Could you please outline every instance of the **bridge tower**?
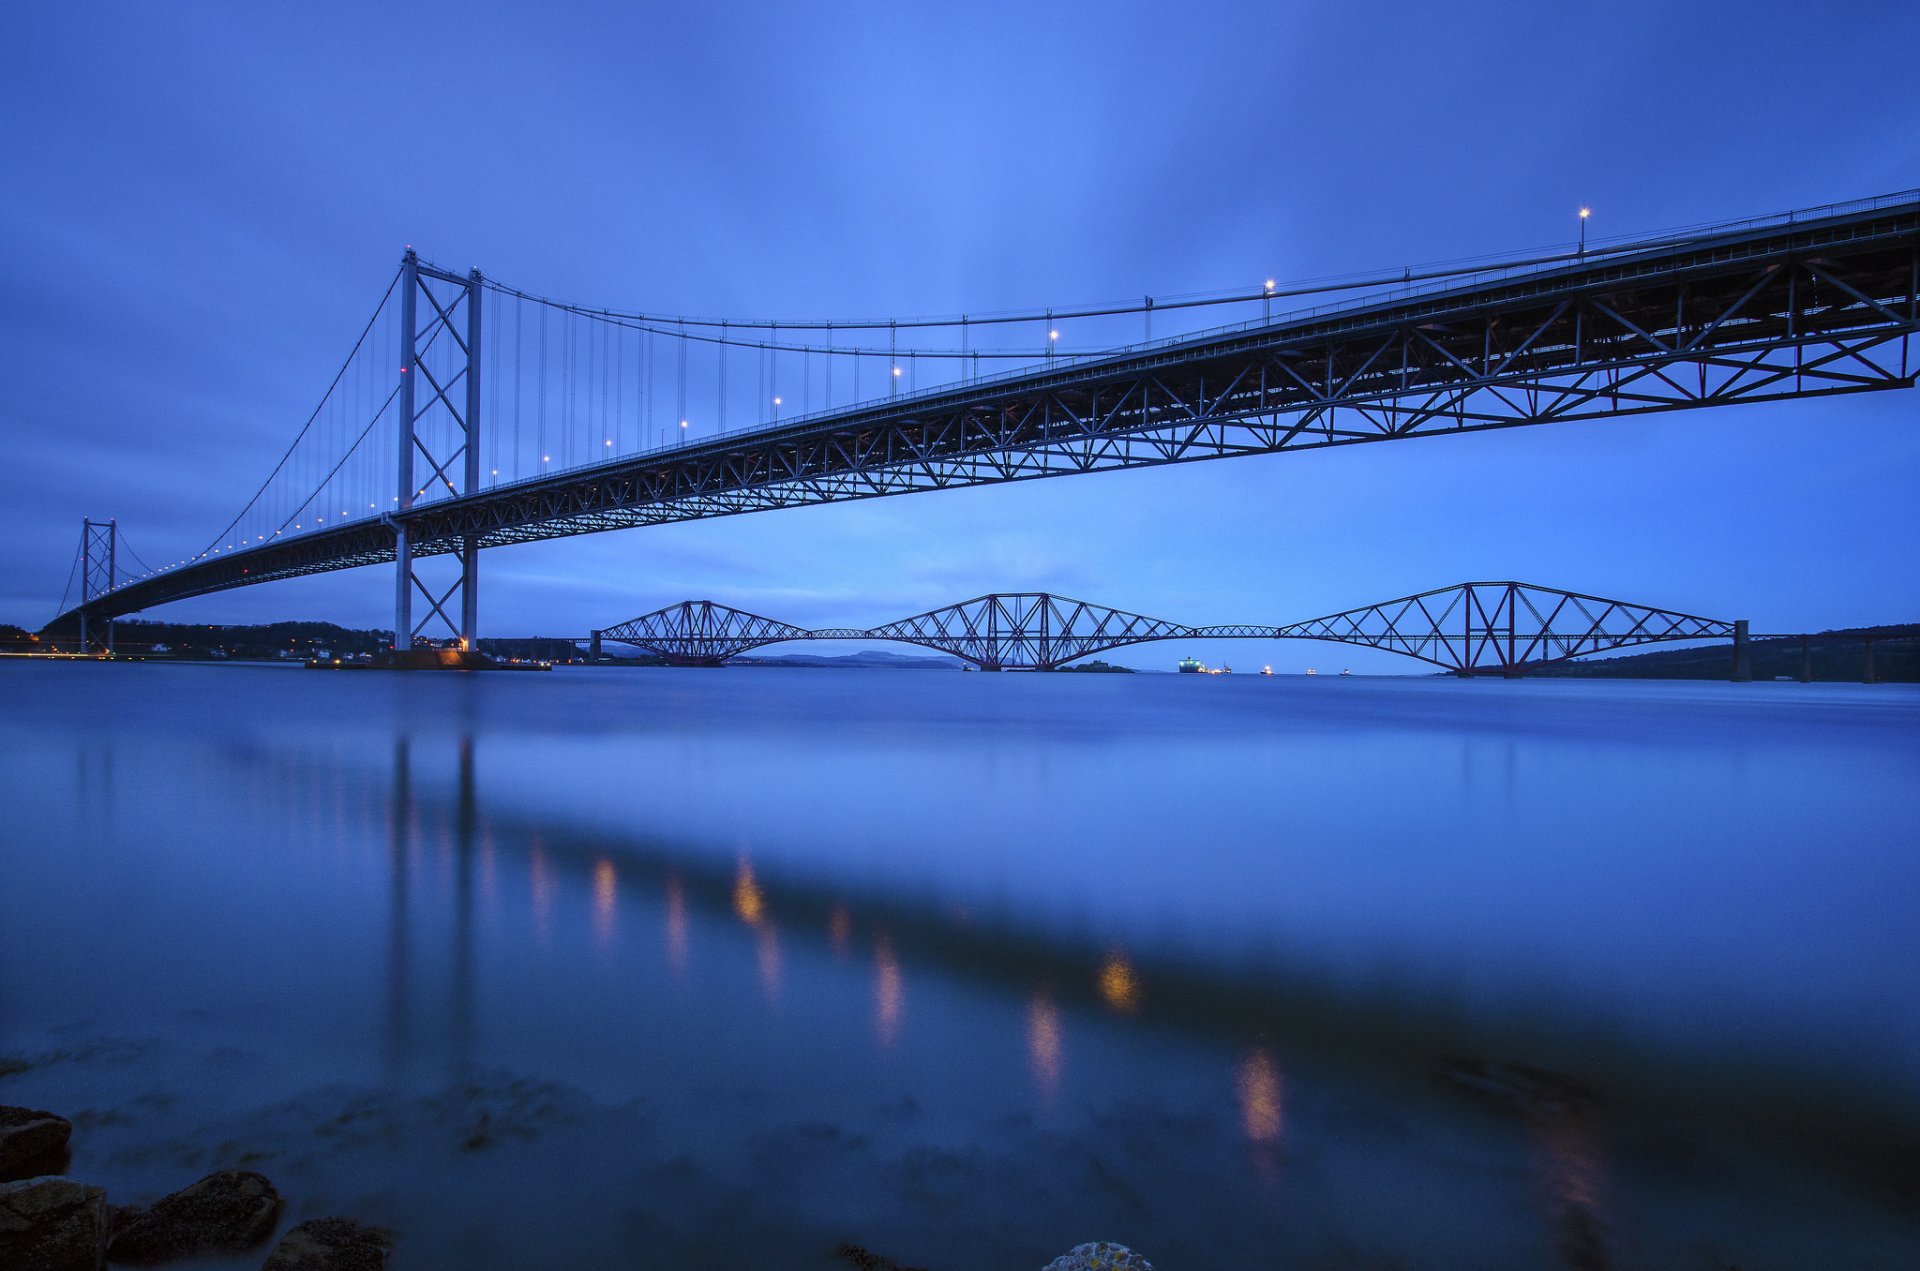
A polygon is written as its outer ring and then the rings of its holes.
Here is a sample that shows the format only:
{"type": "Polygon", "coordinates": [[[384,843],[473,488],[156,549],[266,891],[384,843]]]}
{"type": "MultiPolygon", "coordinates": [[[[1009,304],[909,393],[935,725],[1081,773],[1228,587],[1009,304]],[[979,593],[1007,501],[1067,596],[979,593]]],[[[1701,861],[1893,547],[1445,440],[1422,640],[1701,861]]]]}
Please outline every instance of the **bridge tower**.
{"type": "Polygon", "coordinates": [[[90,627],[86,605],[114,588],[117,577],[117,521],[112,518],[102,522],[83,518],[83,532],[80,546],[82,583],[80,618],[80,651],[84,654],[100,651],[110,656],[114,653],[114,635],[112,618],[104,619],[104,632],[90,627]]]}
{"type": "Polygon", "coordinates": [[[393,650],[403,652],[438,619],[466,652],[476,648],[479,536],[468,533],[452,544],[413,542],[404,514],[424,497],[462,497],[480,490],[481,394],[481,275],[476,268],[464,278],[426,265],[409,247],[402,263],[400,418],[396,515],[390,519],[395,535],[397,577],[393,650]],[[453,555],[458,573],[444,588],[422,576],[417,562],[426,555],[453,555]],[[436,345],[445,352],[429,360],[422,356],[436,345]],[[416,623],[415,593],[425,604],[416,623]],[[457,617],[450,607],[458,597],[457,617]],[[424,460],[424,474],[415,459],[424,460]]]}

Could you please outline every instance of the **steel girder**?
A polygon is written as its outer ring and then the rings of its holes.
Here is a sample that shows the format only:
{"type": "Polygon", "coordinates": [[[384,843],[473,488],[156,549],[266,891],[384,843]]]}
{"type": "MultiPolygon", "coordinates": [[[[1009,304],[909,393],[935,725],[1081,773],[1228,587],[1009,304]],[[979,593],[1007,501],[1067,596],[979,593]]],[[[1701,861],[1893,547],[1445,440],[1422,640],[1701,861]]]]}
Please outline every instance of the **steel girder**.
{"type": "Polygon", "coordinates": [[[989,670],[1014,669],[1049,670],[1080,657],[1129,644],[1180,636],[1189,629],[1160,620],[1044,593],[989,594],[871,629],[864,637],[905,642],[947,652],[989,670]]]}
{"type": "MultiPolygon", "coordinates": [[[[1575,420],[1907,387],[1915,382],[1910,347],[1920,328],[1920,202],[1907,200],[1841,213],[1664,241],[1597,259],[1171,340],[1122,353],[909,395],[872,405],[421,504],[398,516],[417,555],[709,517],[955,487],[1575,420]]],[[[116,613],[252,582],[394,558],[393,529],[352,523],[185,566],[121,588],[93,608],[116,613]]]]}
{"type": "Polygon", "coordinates": [[[750,649],[787,640],[809,638],[812,634],[806,630],[709,601],[684,601],[649,613],[598,633],[601,640],[627,644],[650,650],[669,662],[684,665],[715,665],[750,649]]]}
{"type": "Polygon", "coordinates": [[[682,601],[597,633],[600,638],[642,647],[676,664],[716,665],[753,648],[793,640],[887,640],[934,648],[990,670],[1050,670],[1078,658],[1123,646],[1170,639],[1312,639],[1380,649],[1464,673],[1511,673],[1588,654],[1651,643],[1735,638],[1737,623],[1531,584],[1507,581],[1464,583],[1288,625],[1239,624],[1188,626],[1045,593],[994,593],[871,628],[801,628],[708,601],[682,601]]]}
{"type": "Polygon", "coordinates": [[[1510,673],[1595,652],[1649,643],[1734,637],[1736,623],[1528,584],[1510,581],[1467,583],[1272,629],[1271,637],[1324,640],[1388,650],[1456,671],[1510,673]]]}

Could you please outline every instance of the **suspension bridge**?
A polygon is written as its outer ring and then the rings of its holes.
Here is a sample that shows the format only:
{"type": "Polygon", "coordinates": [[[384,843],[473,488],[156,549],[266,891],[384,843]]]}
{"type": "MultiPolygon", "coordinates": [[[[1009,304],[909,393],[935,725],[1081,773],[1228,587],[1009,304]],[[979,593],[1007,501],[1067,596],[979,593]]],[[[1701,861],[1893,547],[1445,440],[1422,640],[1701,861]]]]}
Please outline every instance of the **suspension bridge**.
{"type": "Polygon", "coordinates": [[[869,628],[803,628],[709,601],[683,601],[590,634],[590,655],[598,660],[608,642],[632,646],[674,665],[716,666],[757,648],[792,641],[897,641],[947,653],[984,670],[1052,670],[1086,656],[1135,644],[1178,639],[1316,640],[1401,654],[1462,675],[1514,674],[1588,654],[1663,642],[1727,639],[1734,642],[1736,678],[1748,636],[1747,621],[1716,619],[1518,582],[1467,582],[1291,624],[1185,625],[1046,593],[994,593],[869,628]]]}
{"type": "Polygon", "coordinates": [[[1920,191],[1513,258],[1118,303],[991,314],[855,321],[703,318],[575,304],[436,266],[409,250],[345,360],[287,450],[227,525],[199,547],[155,565],[132,554],[117,523],[88,521],[52,634],[77,632],[83,647],[104,640],[112,618],[193,596],[332,570],[392,563],[396,650],[434,638],[470,649],[478,635],[479,553],[489,547],[679,521],[986,484],[1647,413],[1912,387],[1920,308],[1920,191]]]}

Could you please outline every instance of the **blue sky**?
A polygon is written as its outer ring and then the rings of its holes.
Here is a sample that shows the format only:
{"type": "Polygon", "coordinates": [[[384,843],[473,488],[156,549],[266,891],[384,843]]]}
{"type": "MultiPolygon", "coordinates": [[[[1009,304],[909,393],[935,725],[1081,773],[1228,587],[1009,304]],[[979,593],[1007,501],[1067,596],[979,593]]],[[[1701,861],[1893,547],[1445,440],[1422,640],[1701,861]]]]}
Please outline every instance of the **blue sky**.
{"type": "MultiPolygon", "coordinates": [[[[13,5],[0,19],[0,439],[0,619],[36,628],[53,614],[84,516],[116,516],[144,557],[196,551],[233,514],[305,418],[409,242],[435,260],[569,299],[702,314],[858,316],[988,311],[1227,287],[1561,244],[1588,203],[1596,233],[1622,235],[1920,186],[1920,105],[1889,59],[1920,37],[1920,10],[1900,4],[1334,5],[466,5],[13,5]]],[[[507,548],[485,556],[481,619],[485,634],[571,634],[689,596],[710,596],[804,625],[877,622],[989,590],[1053,590],[1183,622],[1286,621],[1470,578],[1515,577],[1795,630],[1920,617],[1920,554],[1912,551],[1920,398],[1900,392],[1242,460],[774,513],[507,548]]],[[[308,617],[389,626],[390,573],[369,569],[207,597],[148,615],[206,622],[308,617]]],[[[1217,648],[1201,655],[1292,669],[1338,657],[1312,646],[1217,648]]],[[[1188,649],[1152,645],[1121,660],[1158,667],[1188,649]]],[[[1354,655],[1355,670],[1409,669],[1354,655]]]]}

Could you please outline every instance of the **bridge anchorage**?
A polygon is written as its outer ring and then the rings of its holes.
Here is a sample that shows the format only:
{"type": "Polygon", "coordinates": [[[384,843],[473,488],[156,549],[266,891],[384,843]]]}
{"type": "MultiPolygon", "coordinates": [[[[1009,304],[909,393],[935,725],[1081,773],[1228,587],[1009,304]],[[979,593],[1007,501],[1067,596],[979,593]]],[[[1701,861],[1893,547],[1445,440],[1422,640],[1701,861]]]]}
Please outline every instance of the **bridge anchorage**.
{"type": "Polygon", "coordinates": [[[590,634],[591,656],[599,658],[607,641],[637,647],[676,665],[718,665],[756,648],[791,641],[896,641],[937,649],[985,670],[1052,670],[1082,657],[1134,644],[1179,639],[1315,640],[1383,650],[1423,661],[1455,674],[1520,676],[1525,671],[1595,653],[1654,643],[1724,639],[1734,642],[1733,678],[1744,679],[1747,622],[1722,620],[1513,581],[1465,583],[1291,624],[1184,625],[1045,593],[994,593],[875,627],[805,629],[708,601],[684,601],[590,634]]]}
{"type": "MultiPolygon", "coordinates": [[[[114,617],[210,592],[362,565],[394,563],[395,650],[435,637],[471,650],[478,633],[478,554],[488,547],[696,519],[978,485],[1627,415],[1912,387],[1920,322],[1920,192],[1913,192],[1547,256],[1168,303],[895,322],[746,321],[674,317],[561,302],[423,262],[411,250],[309,423],[235,519],[200,551],[84,593],[48,630],[103,632],[114,617]],[[1128,343],[1117,337],[1070,351],[1053,340],[1060,328],[1111,331],[1100,323],[1158,321],[1213,304],[1252,318],[1237,323],[1128,343]],[[1269,316],[1275,298],[1339,292],[1351,297],[1269,316]],[[921,367],[954,367],[945,384],[917,387],[921,367]],[[903,330],[913,341],[946,338],[959,346],[897,345],[903,330]],[[1011,332],[999,348],[979,343],[985,332],[1011,332]],[[981,374],[982,357],[1016,369],[981,374]]],[[[1004,665],[1053,665],[1074,655],[1074,636],[1004,613],[933,613],[902,621],[901,638],[1004,665]],[[1007,624],[1039,641],[1030,649],[1006,649],[992,632],[1007,624]]]]}

